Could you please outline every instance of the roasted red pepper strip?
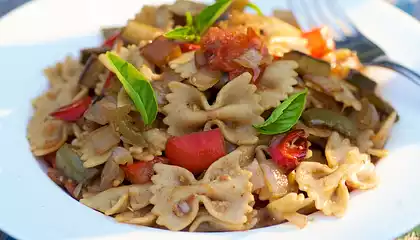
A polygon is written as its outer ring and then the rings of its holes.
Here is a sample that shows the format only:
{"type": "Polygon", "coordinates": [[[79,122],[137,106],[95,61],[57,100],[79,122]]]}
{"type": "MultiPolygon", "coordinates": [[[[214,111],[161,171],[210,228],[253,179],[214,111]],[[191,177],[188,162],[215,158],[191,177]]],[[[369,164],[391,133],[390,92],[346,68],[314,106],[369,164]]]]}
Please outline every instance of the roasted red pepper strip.
{"type": "Polygon", "coordinates": [[[299,162],[305,158],[307,154],[308,150],[309,144],[308,140],[304,130],[293,130],[283,137],[273,141],[269,148],[269,152],[271,156],[273,161],[275,162],[286,171],[292,171],[298,166],[299,162]]]}
{"type": "Polygon", "coordinates": [[[307,39],[308,43],[308,47],[310,51],[312,56],[316,58],[321,58],[327,54],[335,49],[335,45],[334,41],[330,36],[329,38],[328,28],[324,27],[320,28],[316,28],[308,32],[304,32],[302,35],[303,38],[307,39]]]}
{"type": "Polygon", "coordinates": [[[171,164],[185,168],[195,174],[199,174],[205,170],[214,162],[225,155],[226,155],[224,139],[220,129],[213,130],[194,133],[177,137],[170,138],[167,143],[165,153],[171,164]]]}
{"type": "Polygon", "coordinates": [[[183,53],[197,50],[201,48],[201,46],[197,44],[187,43],[181,43],[180,46],[181,50],[183,53]]]}
{"type": "Polygon", "coordinates": [[[69,105],[60,108],[56,111],[50,114],[54,117],[60,119],[66,121],[75,121],[79,119],[89,107],[93,99],[89,96],[86,97],[81,99],[69,105]]]}
{"type": "Polygon", "coordinates": [[[104,84],[104,89],[106,89],[110,87],[112,78],[116,75],[114,73],[110,71],[108,74],[107,78],[104,84]]]}
{"type": "Polygon", "coordinates": [[[156,158],[151,161],[147,162],[137,162],[126,166],[122,166],[122,168],[124,172],[127,179],[133,184],[143,184],[149,182],[150,182],[151,178],[154,174],[153,166],[157,163],[161,163],[168,164],[168,159],[163,157],[154,157],[156,158]]]}
{"type": "Polygon", "coordinates": [[[120,37],[121,33],[119,32],[118,32],[114,34],[104,41],[102,45],[104,47],[108,47],[112,48],[114,45],[117,39],[120,37]]]}

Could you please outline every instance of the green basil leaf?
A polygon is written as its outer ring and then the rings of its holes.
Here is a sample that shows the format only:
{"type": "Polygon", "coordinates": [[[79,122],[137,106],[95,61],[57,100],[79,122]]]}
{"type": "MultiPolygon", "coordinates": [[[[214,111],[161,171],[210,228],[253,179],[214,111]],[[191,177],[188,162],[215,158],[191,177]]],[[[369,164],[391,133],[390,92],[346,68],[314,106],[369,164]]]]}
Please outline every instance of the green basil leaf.
{"type": "Polygon", "coordinates": [[[246,6],[252,9],[257,12],[258,15],[263,16],[264,16],[263,12],[261,10],[258,6],[253,3],[251,3],[249,2],[246,6]]]}
{"type": "Polygon", "coordinates": [[[208,28],[213,25],[216,20],[226,11],[231,4],[233,0],[220,0],[202,10],[199,15],[196,16],[195,21],[195,27],[199,35],[201,35],[206,32],[208,28]]]}
{"type": "Polygon", "coordinates": [[[184,27],[179,27],[172,30],[164,34],[165,37],[170,39],[191,41],[199,41],[199,37],[195,30],[192,26],[186,26],[184,27]]]}
{"type": "Polygon", "coordinates": [[[136,69],[133,65],[125,61],[115,54],[111,52],[107,52],[106,55],[109,61],[114,68],[116,75],[122,84],[125,90],[132,100],[136,108],[140,113],[144,123],[148,125],[152,123],[156,119],[158,108],[156,97],[153,88],[148,80],[144,77],[142,73],[136,69]]]}
{"type": "Polygon", "coordinates": [[[254,126],[260,133],[268,135],[272,135],[276,134],[283,133],[291,129],[297,122],[302,114],[306,102],[307,88],[303,91],[295,94],[291,96],[280,104],[272,113],[268,119],[263,123],[259,125],[254,126]]]}

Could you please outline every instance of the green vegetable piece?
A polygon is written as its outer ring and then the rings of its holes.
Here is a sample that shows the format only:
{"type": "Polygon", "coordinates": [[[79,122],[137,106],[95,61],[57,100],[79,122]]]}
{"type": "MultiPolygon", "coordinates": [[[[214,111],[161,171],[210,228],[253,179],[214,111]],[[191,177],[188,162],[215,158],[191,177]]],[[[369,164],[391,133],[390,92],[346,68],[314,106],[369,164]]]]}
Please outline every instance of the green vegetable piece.
{"type": "Polygon", "coordinates": [[[187,26],[183,27],[179,27],[172,30],[164,34],[165,37],[171,39],[179,40],[183,40],[191,42],[195,42],[199,41],[200,37],[199,36],[196,32],[194,28],[191,26],[187,26]]]}
{"type": "Polygon", "coordinates": [[[232,2],[232,0],[220,0],[202,10],[199,15],[196,16],[194,25],[197,33],[201,35],[206,32],[209,27],[213,25],[218,18],[228,9],[232,2]]]}
{"type": "Polygon", "coordinates": [[[94,168],[90,168],[88,169],[83,167],[83,164],[79,156],[70,148],[68,144],[64,144],[56,153],[56,165],[57,169],[61,171],[65,176],[79,183],[82,183],[90,179],[95,176],[98,172],[98,170],[94,168]]]}
{"type": "Polygon", "coordinates": [[[313,108],[306,111],[301,115],[305,123],[306,124],[311,127],[326,127],[336,131],[342,134],[351,139],[356,139],[358,134],[358,130],[354,122],[345,116],[337,112],[332,111],[332,110],[316,108],[313,108]]]}
{"type": "Polygon", "coordinates": [[[256,4],[252,3],[249,2],[246,6],[252,9],[257,12],[258,15],[263,16],[264,16],[263,12],[261,10],[256,4]]]}
{"type": "Polygon", "coordinates": [[[158,108],[156,97],[153,88],[148,80],[143,76],[141,72],[136,69],[133,65],[125,61],[115,54],[111,52],[107,52],[106,55],[111,64],[115,69],[115,73],[118,78],[122,84],[125,90],[132,100],[136,108],[140,113],[144,123],[147,125],[149,125],[156,119],[158,108]]]}
{"type": "Polygon", "coordinates": [[[193,26],[193,17],[191,13],[191,12],[188,11],[188,13],[187,11],[185,15],[186,19],[186,26],[191,26],[189,27],[193,26]]]}
{"type": "Polygon", "coordinates": [[[303,91],[295,94],[291,96],[280,104],[272,113],[268,119],[263,123],[259,125],[254,126],[260,133],[268,135],[273,135],[283,133],[288,131],[296,124],[303,112],[306,101],[306,97],[308,90],[306,89],[303,91]]]}

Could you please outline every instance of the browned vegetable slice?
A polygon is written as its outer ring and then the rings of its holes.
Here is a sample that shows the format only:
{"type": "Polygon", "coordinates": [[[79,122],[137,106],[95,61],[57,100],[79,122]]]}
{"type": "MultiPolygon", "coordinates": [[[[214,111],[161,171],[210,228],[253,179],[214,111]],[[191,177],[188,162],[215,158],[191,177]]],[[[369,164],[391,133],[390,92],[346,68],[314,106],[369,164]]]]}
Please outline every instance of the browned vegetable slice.
{"type": "Polygon", "coordinates": [[[142,53],[145,58],[150,62],[160,67],[166,64],[171,60],[178,57],[182,54],[181,50],[178,44],[173,41],[168,39],[163,36],[159,36],[161,37],[156,38],[152,43],[148,44],[141,49],[142,53]]]}
{"type": "Polygon", "coordinates": [[[105,46],[100,46],[102,47],[88,48],[82,49],[80,53],[80,62],[83,64],[87,64],[88,61],[91,56],[94,55],[99,56],[99,55],[108,51],[111,50],[109,47],[105,46]]]}
{"type": "MultiPolygon", "coordinates": [[[[378,111],[387,117],[396,111],[393,106],[383,99],[376,94],[375,93],[371,93],[364,96],[369,100],[370,104],[371,103],[375,106],[378,111]]],[[[399,119],[399,115],[397,115],[397,117],[396,121],[400,120],[399,119]]]]}
{"type": "Polygon", "coordinates": [[[98,55],[92,54],[89,58],[81,75],[80,74],[79,83],[89,88],[95,88],[96,85],[99,80],[100,73],[101,74],[102,74],[105,68],[105,67],[99,60],[97,56],[98,55]]]}
{"type": "Polygon", "coordinates": [[[359,88],[361,92],[367,93],[371,93],[374,92],[377,86],[377,83],[363,74],[358,71],[353,69],[354,70],[351,70],[346,80],[353,85],[359,88]]]}
{"type": "Polygon", "coordinates": [[[358,130],[354,122],[345,116],[331,110],[325,109],[311,108],[313,109],[306,110],[302,115],[303,121],[304,119],[305,124],[311,127],[326,127],[336,131],[342,134],[351,139],[356,139],[358,135],[358,130]]]}
{"type": "Polygon", "coordinates": [[[330,63],[327,62],[323,60],[314,58],[308,55],[298,51],[293,51],[286,53],[283,57],[284,60],[293,60],[297,62],[299,66],[297,70],[297,72],[301,75],[326,76],[325,77],[329,76],[331,69],[330,63]]]}
{"type": "Polygon", "coordinates": [[[353,111],[353,112],[350,116],[350,118],[354,120],[357,124],[358,128],[362,130],[371,129],[375,130],[377,128],[380,121],[380,117],[374,105],[370,103],[368,99],[364,98],[361,100],[362,106],[362,107],[361,111],[353,111]]]}

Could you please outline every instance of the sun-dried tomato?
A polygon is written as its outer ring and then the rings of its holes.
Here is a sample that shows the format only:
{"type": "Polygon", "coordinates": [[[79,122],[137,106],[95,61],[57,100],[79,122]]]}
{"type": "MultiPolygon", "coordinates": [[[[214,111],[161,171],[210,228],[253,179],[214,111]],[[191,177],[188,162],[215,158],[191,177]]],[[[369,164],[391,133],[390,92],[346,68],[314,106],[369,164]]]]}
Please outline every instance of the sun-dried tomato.
{"type": "Polygon", "coordinates": [[[216,27],[211,27],[208,31],[201,39],[200,45],[205,57],[206,57],[209,67],[214,70],[218,70],[226,72],[233,72],[230,76],[238,75],[246,71],[249,71],[254,74],[261,71],[254,69],[248,69],[242,66],[237,62],[235,60],[244,54],[247,50],[254,48],[265,57],[268,53],[267,49],[264,46],[262,41],[255,31],[251,28],[248,28],[246,33],[243,32],[237,29],[223,29],[216,27]]]}

